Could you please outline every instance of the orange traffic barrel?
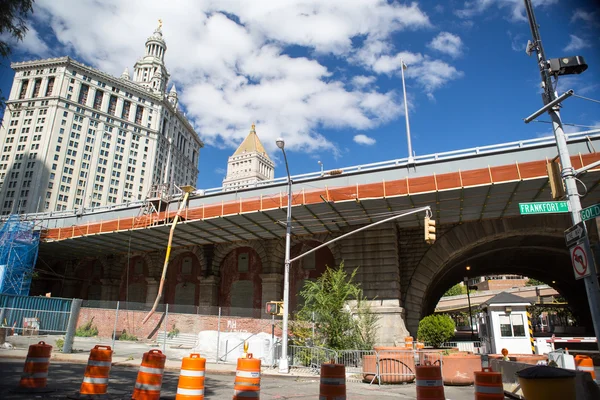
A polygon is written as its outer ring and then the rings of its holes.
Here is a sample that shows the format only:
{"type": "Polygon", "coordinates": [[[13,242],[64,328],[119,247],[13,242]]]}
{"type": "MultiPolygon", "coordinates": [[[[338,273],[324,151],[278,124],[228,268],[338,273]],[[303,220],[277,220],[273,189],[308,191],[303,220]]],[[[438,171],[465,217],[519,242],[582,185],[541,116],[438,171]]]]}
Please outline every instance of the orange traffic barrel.
{"type": "Polygon", "coordinates": [[[52,347],[41,340],[38,344],[30,345],[19,385],[20,388],[37,389],[46,388],[47,382],[49,364],[52,347]]]}
{"type": "Polygon", "coordinates": [[[143,358],[137,377],[132,398],[136,400],[159,400],[166,357],[160,350],[153,349],[148,352],[143,354],[143,358]]]}
{"type": "Polygon", "coordinates": [[[596,376],[595,372],[592,358],[588,356],[582,355],[576,355],[575,358],[576,370],[581,371],[587,372],[591,374],[592,379],[596,380],[596,376]]]}
{"type": "Polygon", "coordinates": [[[417,342],[416,345],[416,349],[420,350],[423,349],[424,349],[425,345],[423,342],[417,342]]]}
{"type": "Polygon", "coordinates": [[[416,386],[417,400],[445,400],[445,397],[443,383],[440,366],[431,365],[415,366],[416,376],[416,386]]]}
{"type": "Polygon", "coordinates": [[[498,372],[494,372],[491,368],[485,367],[480,371],[475,371],[474,374],[475,400],[505,400],[504,392],[502,380],[502,374],[498,372]]]}
{"type": "Polygon", "coordinates": [[[199,400],[204,399],[204,385],[205,377],[206,359],[196,353],[192,353],[189,357],[184,357],[182,361],[182,365],[177,389],[176,400],[199,400]]]}
{"type": "Polygon", "coordinates": [[[250,398],[258,399],[260,396],[260,387],[261,359],[254,359],[251,353],[247,353],[247,358],[238,358],[236,376],[234,384],[234,391],[233,400],[239,399],[244,400],[250,398]]]}
{"type": "Polygon", "coordinates": [[[413,338],[412,336],[408,336],[406,337],[405,338],[405,348],[409,349],[413,349],[413,338]]]}
{"type": "Polygon", "coordinates": [[[80,390],[80,394],[92,395],[105,394],[107,393],[109,373],[111,366],[113,352],[110,346],[96,345],[90,352],[87,366],[85,370],[82,384],[80,390]]]}
{"type": "Polygon", "coordinates": [[[346,400],[346,385],[345,366],[342,364],[326,363],[321,365],[320,380],[320,391],[319,400],[346,400]]]}

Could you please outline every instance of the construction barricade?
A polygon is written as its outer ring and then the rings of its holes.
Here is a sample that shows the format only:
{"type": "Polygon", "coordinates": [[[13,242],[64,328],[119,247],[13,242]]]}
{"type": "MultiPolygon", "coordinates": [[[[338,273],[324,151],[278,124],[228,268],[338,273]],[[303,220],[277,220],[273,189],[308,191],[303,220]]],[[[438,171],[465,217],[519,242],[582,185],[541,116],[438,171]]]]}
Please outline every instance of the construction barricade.
{"type": "Polygon", "coordinates": [[[415,366],[416,376],[416,388],[417,400],[445,400],[446,398],[444,393],[444,389],[440,366],[431,365],[415,366]]]}
{"type": "Polygon", "coordinates": [[[261,359],[254,359],[251,353],[247,353],[246,358],[238,358],[237,365],[236,376],[234,384],[234,391],[233,400],[246,400],[250,398],[258,399],[260,395],[261,363],[261,359]]]}
{"type": "Polygon", "coordinates": [[[346,400],[346,384],[345,367],[343,364],[327,363],[321,365],[320,374],[320,389],[319,400],[346,400]]]}
{"type": "Polygon", "coordinates": [[[80,395],[98,395],[107,393],[109,376],[112,360],[112,356],[113,352],[110,346],[96,345],[91,351],[85,371],[83,381],[80,390],[80,395]]]}
{"type": "Polygon", "coordinates": [[[413,349],[413,338],[412,336],[408,336],[406,337],[405,338],[405,348],[408,349],[413,349]]]}
{"type": "Polygon", "coordinates": [[[135,400],[159,400],[163,376],[166,357],[160,350],[153,349],[146,353],[144,353],[141,365],[137,377],[132,398],[135,400]]]}
{"type": "Polygon", "coordinates": [[[183,358],[177,390],[176,400],[200,400],[204,399],[205,374],[206,364],[206,359],[202,357],[197,353],[193,353],[188,357],[183,358]]]}
{"type": "Polygon", "coordinates": [[[46,388],[52,346],[41,341],[37,344],[30,345],[19,385],[19,389],[29,389],[33,390],[46,388]]]}
{"type": "Polygon", "coordinates": [[[576,368],[576,370],[590,373],[591,376],[594,381],[596,378],[593,361],[591,357],[583,355],[577,355],[574,357],[576,368]]]}
{"type": "Polygon", "coordinates": [[[474,374],[475,400],[505,400],[502,378],[502,374],[498,372],[494,372],[491,368],[484,367],[481,371],[475,371],[474,374]]]}

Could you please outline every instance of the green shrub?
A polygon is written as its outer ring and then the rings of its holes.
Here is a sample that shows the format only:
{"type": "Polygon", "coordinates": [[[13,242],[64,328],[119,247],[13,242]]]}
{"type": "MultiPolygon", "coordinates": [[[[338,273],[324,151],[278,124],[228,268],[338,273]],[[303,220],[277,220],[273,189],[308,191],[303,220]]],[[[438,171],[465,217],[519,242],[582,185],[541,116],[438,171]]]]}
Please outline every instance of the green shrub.
{"type": "Polygon", "coordinates": [[[138,339],[136,335],[130,334],[125,331],[123,331],[119,338],[119,340],[137,341],[138,339]]]}
{"type": "Polygon", "coordinates": [[[441,315],[430,315],[422,319],[419,323],[417,335],[418,340],[424,342],[431,344],[434,348],[438,348],[445,342],[454,336],[455,326],[454,321],[447,315],[443,314],[441,315]]]}
{"type": "Polygon", "coordinates": [[[172,339],[178,336],[180,332],[178,328],[177,328],[175,324],[174,325],[173,323],[172,328],[167,334],[167,337],[170,339],[172,339]]]}
{"type": "Polygon", "coordinates": [[[57,339],[55,343],[56,347],[59,352],[62,352],[64,344],[64,339],[60,338],[61,339],[57,339]]]}
{"type": "Polygon", "coordinates": [[[97,327],[93,324],[94,317],[92,317],[90,321],[76,329],[75,336],[80,337],[90,337],[97,336],[99,332],[98,331],[97,327]]]}

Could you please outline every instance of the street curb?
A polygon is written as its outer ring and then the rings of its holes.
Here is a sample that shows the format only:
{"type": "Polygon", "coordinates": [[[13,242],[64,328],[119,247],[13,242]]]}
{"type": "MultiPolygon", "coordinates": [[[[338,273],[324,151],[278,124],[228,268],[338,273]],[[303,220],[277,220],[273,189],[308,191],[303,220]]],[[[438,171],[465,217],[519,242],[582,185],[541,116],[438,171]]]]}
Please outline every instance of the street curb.
{"type": "MultiPolygon", "coordinates": [[[[284,375],[276,373],[261,371],[263,376],[267,376],[286,379],[318,379],[318,376],[309,376],[290,374],[284,375]]],[[[69,358],[53,354],[51,356],[51,361],[68,363],[73,364],[87,364],[87,359],[83,360],[69,358]]],[[[236,370],[226,370],[206,368],[206,373],[214,375],[236,375],[236,370]]],[[[128,367],[131,368],[139,368],[139,363],[134,363],[130,361],[113,361],[110,366],[128,367]]],[[[26,356],[6,354],[0,354],[0,362],[4,359],[17,360],[25,360],[26,356]]],[[[180,367],[166,366],[165,365],[164,370],[171,371],[180,371],[180,367]]]]}

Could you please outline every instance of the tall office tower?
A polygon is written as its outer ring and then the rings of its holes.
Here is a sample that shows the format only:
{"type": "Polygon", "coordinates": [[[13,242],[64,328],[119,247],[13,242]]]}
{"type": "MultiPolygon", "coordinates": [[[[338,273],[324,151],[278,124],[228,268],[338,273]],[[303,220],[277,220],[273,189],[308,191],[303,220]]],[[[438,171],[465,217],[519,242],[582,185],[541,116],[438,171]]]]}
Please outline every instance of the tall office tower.
{"type": "Polygon", "coordinates": [[[164,63],[166,46],[160,25],[147,40],[144,57],[137,61],[131,78],[127,68],[118,78],[78,62],[68,57],[13,63],[15,75],[0,133],[0,214],[71,210],[117,204],[144,199],[155,185],[195,185],[197,178],[199,153],[203,143],[178,107],[178,96],[174,85],[167,94],[166,88],[169,76],[164,63]]]}
{"type": "Polygon", "coordinates": [[[240,145],[236,151],[228,160],[227,174],[223,182],[223,188],[226,190],[235,190],[250,187],[254,187],[257,182],[265,180],[272,180],[274,177],[274,163],[269,157],[255,131],[255,125],[252,125],[250,133],[240,145]]]}

